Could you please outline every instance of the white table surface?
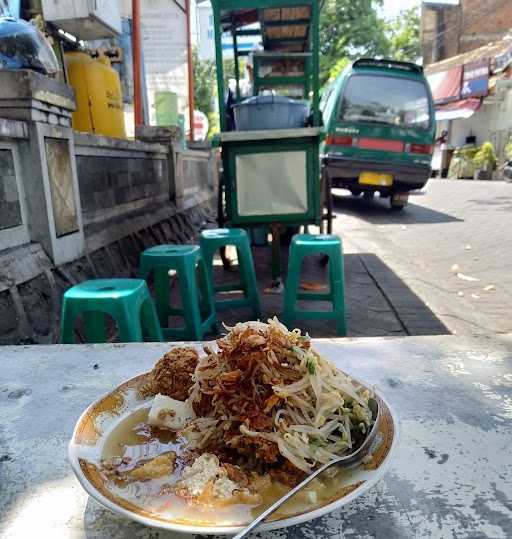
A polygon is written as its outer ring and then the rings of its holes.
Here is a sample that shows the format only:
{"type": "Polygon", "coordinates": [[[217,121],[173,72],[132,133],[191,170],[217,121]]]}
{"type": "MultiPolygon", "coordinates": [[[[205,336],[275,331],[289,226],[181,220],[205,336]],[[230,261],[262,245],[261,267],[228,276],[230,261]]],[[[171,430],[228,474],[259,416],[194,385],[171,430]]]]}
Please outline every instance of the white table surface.
{"type": "MultiPolygon", "coordinates": [[[[314,521],[280,531],[253,535],[264,539],[357,538],[504,538],[512,536],[512,336],[465,338],[453,336],[317,340],[314,347],[349,373],[380,387],[400,418],[400,444],[394,461],[386,477],[369,492],[343,508],[314,521]]],[[[35,538],[106,538],[175,539],[183,535],[148,528],[111,513],[89,498],[75,478],[67,461],[67,445],[77,419],[87,405],[125,380],[150,369],[158,358],[169,349],[170,344],[128,344],[122,345],[34,346],[0,347],[0,537],[4,539],[35,538]]]]}

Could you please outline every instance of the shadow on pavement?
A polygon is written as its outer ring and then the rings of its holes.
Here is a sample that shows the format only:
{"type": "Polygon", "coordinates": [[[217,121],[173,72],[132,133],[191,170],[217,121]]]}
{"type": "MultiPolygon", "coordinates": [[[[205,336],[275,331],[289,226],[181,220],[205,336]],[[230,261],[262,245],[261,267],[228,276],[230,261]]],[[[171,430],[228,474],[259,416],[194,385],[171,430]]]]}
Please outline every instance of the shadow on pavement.
{"type": "MultiPolygon", "coordinates": [[[[394,211],[390,209],[389,203],[388,199],[381,199],[377,197],[370,199],[366,199],[363,197],[355,197],[351,195],[343,195],[333,194],[333,203],[335,213],[341,213],[356,216],[372,224],[431,224],[440,223],[461,222],[462,220],[449,214],[437,211],[409,202],[406,208],[400,211],[394,211]]],[[[410,199],[412,201],[415,195],[412,195],[410,199]]]]}
{"type": "Polygon", "coordinates": [[[493,206],[492,210],[505,211],[512,211],[512,196],[496,196],[491,199],[472,199],[468,200],[468,202],[484,206],[493,206]]]}
{"type": "MultiPolygon", "coordinates": [[[[418,296],[385,264],[375,254],[349,254],[344,256],[345,272],[345,301],[347,313],[348,336],[392,336],[449,334],[448,330],[418,296]]],[[[270,247],[253,247],[253,253],[262,307],[262,321],[274,316],[281,316],[283,304],[283,294],[270,294],[267,288],[271,281],[271,254],[270,247]]],[[[308,257],[304,262],[302,270],[302,283],[327,283],[328,268],[319,265],[319,257],[308,257]]],[[[335,321],[309,321],[296,320],[294,325],[309,333],[313,337],[337,337],[335,321]]],[[[219,324],[233,325],[239,322],[254,319],[251,309],[243,308],[234,310],[224,310],[217,313],[219,324]]],[[[214,274],[215,283],[238,282],[238,269],[235,263],[229,271],[224,269],[217,259],[214,274]]],[[[287,249],[283,247],[282,276],[286,276],[287,258],[287,249]]],[[[330,310],[330,304],[323,302],[314,302],[315,308],[330,310]]],[[[301,308],[312,307],[313,302],[304,302],[301,308]]],[[[178,287],[173,287],[173,296],[178,287]]],[[[240,297],[232,294],[231,298],[240,297]]]]}

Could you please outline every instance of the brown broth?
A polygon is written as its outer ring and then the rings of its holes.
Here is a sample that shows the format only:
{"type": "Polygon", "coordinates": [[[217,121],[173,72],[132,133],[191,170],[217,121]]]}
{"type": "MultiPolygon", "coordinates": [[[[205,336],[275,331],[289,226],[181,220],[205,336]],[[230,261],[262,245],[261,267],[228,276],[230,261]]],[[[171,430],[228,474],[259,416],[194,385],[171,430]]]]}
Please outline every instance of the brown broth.
{"type": "MultiPolygon", "coordinates": [[[[135,482],[127,484],[120,484],[113,481],[109,482],[110,490],[117,495],[166,519],[179,521],[184,524],[214,526],[245,524],[254,518],[288,491],[290,488],[278,482],[273,481],[270,487],[260,492],[263,502],[257,506],[246,504],[235,504],[223,506],[210,506],[203,504],[191,503],[169,492],[169,487],[179,480],[184,465],[180,458],[184,450],[183,442],[170,433],[157,430],[153,431],[146,423],[149,409],[145,408],[135,412],[119,423],[108,436],[102,451],[102,459],[110,459],[116,457],[130,457],[130,462],[123,469],[128,470],[132,468],[140,461],[153,458],[167,451],[174,451],[177,455],[176,465],[172,474],[168,477],[135,482]]],[[[340,471],[331,479],[323,475],[321,479],[316,479],[274,514],[281,518],[318,507],[330,500],[341,487],[350,484],[350,472],[340,471]],[[310,498],[311,491],[315,493],[317,501],[313,504],[310,498]]]]}

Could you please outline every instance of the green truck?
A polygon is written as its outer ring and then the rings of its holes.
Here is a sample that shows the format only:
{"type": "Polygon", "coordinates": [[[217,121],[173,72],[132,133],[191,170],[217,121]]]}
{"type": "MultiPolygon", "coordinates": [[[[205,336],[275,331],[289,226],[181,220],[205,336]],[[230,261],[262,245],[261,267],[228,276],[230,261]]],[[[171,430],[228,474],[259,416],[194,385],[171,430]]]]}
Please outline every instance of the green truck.
{"type": "Polygon", "coordinates": [[[431,172],[430,166],[435,134],[435,120],[432,96],[421,66],[415,64],[388,60],[360,59],[347,68],[324,92],[320,105],[324,123],[325,139],[321,147],[321,162],[323,171],[328,177],[332,187],[349,189],[354,196],[364,195],[370,197],[378,191],[381,197],[390,198],[391,209],[402,209],[407,203],[410,190],[421,189],[427,182],[431,172]]]}

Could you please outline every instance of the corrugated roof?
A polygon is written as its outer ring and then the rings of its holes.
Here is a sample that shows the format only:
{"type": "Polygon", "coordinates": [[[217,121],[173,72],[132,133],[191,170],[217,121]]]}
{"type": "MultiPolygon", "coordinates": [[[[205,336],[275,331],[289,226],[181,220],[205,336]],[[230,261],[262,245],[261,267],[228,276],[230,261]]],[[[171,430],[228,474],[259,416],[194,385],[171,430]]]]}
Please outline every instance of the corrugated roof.
{"type": "Polygon", "coordinates": [[[425,72],[427,75],[447,70],[457,66],[487,58],[492,58],[501,54],[512,48],[512,38],[506,38],[497,42],[493,42],[474,50],[463,53],[429,65],[425,68],[425,72]]]}

